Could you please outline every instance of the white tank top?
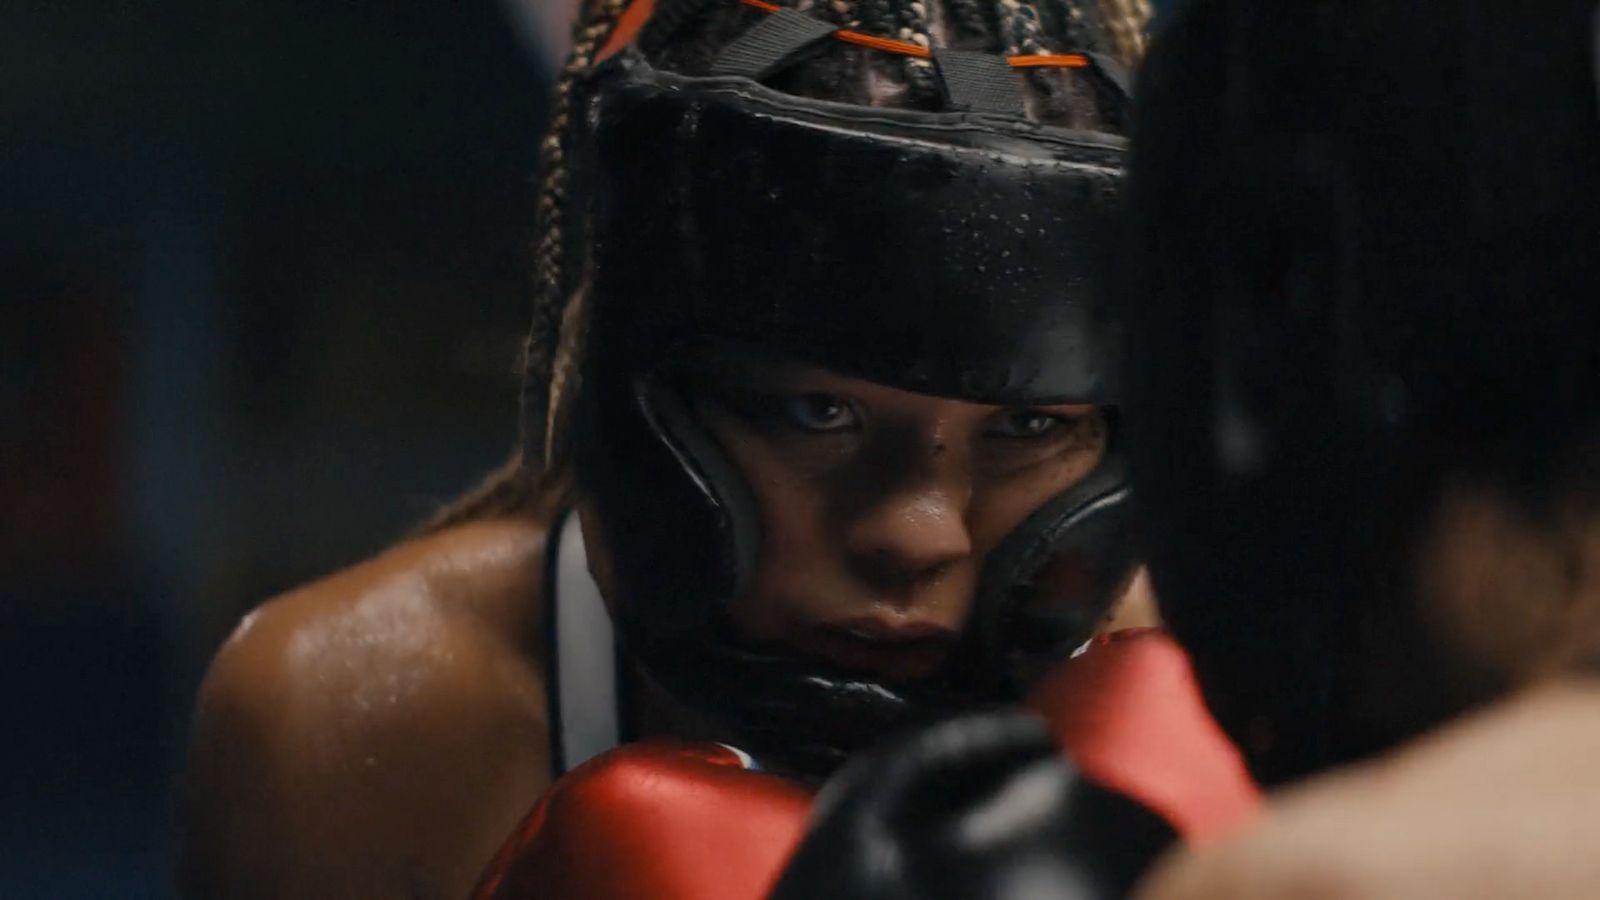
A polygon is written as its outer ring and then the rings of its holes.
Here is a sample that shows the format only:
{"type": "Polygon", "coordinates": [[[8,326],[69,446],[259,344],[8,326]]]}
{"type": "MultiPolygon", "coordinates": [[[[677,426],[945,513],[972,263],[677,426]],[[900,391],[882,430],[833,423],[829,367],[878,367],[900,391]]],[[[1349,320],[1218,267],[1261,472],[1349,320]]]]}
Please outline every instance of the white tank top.
{"type": "Polygon", "coordinates": [[[620,700],[616,643],[613,628],[596,582],[591,576],[577,514],[568,512],[554,533],[556,544],[552,551],[553,575],[548,582],[553,625],[551,632],[552,683],[548,689],[551,711],[551,738],[556,773],[561,774],[618,745],[621,739],[620,700]]]}

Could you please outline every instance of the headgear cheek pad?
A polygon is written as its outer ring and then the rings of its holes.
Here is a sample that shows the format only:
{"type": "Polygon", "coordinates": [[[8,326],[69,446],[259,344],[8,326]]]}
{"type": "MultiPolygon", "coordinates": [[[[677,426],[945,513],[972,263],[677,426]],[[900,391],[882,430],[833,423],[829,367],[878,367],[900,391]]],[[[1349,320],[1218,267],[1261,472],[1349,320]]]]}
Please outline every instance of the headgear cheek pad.
{"type": "Polygon", "coordinates": [[[809,364],[908,391],[998,405],[1116,404],[1104,314],[1093,286],[1108,238],[1125,147],[1117,136],[1045,127],[1011,117],[867,108],[790,96],[737,77],[687,77],[659,72],[629,50],[603,65],[584,87],[583,120],[573,143],[573,194],[583,206],[588,321],[575,419],[578,485],[596,514],[612,561],[618,626],[628,650],[673,694],[712,713],[752,744],[802,769],[825,770],[850,749],[950,708],[1017,696],[1035,672],[1088,638],[1133,563],[1122,515],[1126,491],[1114,437],[1104,462],[1089,478],[1049,501],[995,551],[986,564],[958,675],[923,686],[893,686],[740,641],[725,621],[724,608],[747,582],[761,542],[761,520],[744,479],[690,413],[678,372],[684,359],[710,343],[809,364]],[[1062,599],[1030,590],[1035,574],[1051,565],[1077,566],[1082,594],[1062,599]]]}

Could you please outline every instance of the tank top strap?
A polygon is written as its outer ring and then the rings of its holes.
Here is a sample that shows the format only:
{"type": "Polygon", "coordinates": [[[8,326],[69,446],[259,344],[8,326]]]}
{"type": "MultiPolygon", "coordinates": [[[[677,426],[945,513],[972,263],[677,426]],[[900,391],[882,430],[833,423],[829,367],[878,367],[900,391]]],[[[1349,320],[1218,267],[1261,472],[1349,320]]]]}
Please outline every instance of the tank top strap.
{"type": "Polygon", "coordinates": [[[549,559],[547,585],[551,618],[549,699],[554,770],[561,774],[618,745],[621,737],[620,699],[616,645],[613,627],[598,587],[588,569],[588,562],[577,514],[566,512],[552,533],[556,540],[549,559]]]}

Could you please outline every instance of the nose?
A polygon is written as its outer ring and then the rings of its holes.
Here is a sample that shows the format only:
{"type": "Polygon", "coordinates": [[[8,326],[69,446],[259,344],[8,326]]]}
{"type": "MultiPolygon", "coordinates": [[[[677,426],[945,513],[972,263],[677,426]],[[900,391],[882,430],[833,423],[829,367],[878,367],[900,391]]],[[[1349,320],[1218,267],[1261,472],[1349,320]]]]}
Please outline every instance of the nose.
{"type": "Polygon", "coordinates": [[[926,481],[891,492],[858,515],[847,527],[845,543],[852,572],[877,591],[892,594],[909,601],[915,588],[935,582],[957,562],[972,554],[972,542],[965,518],[969,487],[945,481],[926,481]]]}

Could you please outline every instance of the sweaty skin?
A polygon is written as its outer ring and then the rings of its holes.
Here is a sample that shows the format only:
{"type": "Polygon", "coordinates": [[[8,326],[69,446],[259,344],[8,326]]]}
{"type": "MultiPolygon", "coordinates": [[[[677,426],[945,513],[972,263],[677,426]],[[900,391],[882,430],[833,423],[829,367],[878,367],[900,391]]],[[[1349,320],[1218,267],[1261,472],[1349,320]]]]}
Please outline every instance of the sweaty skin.
{"type": "MultiPolygon", "coordinates": [[[[550,782],[541,570],[547,529],[532,519],[505,518],[461,525],[401,544],[378,557],[270,602],[247,618],[219,654],[202,688],[190,759],[185,878],[191,897],[464,897],[493,853],[550,782]]],[[[746,633],[893,679],[919,677],[943,665],[971,611],[971,595],[984,555],[1038,506],[1088,473],[1105,452],[1105,428],[1093,407],[1000,408],[918,396],[806,367],[764,365],[744,372],[761,391],[724,409],[702,408],[705,424],[748,478],[762,510],[763,548],[749,592],[734,599],[729,614],[746,633]]],[[[693,737],[693,724],[657,697],[627,712],[645,733],[693,737]]],[[[1150,618],[1147,584],[1135,578],[1126,589],[1127,623],[1150,618]]],[[[598,581],[606,585],[603,542],[589,545],[598,581]]]]}
{"type": "Polygon", "coordinates": [[[183,879],[187,896],[232,898],[345,897],[455,900],[470,891],[482,867],[550,781],[539,598],[545,529],[532,520],[503,519],[471,523],[398,545],[376,558],[273,600],[248,616],[216,658],[202,688],[190,756],[186,796],[188,823],[183,879]]]}
{"type": "MultiPolygon", "coordinates": [[[[428,900],[466,896],[487,862],[550,783],[541,587],[546,528],[529,518],[472,522],[398,545],[376,558],[280,597],[248,616],[219,653],[202,688],[189,758],[182,884],[185,896],[211,898],[359,897],[428,900]]],[[[1130,583],[1105,631],[1158,623],[1147,580],[1142,574],[1130,583]]]]}

